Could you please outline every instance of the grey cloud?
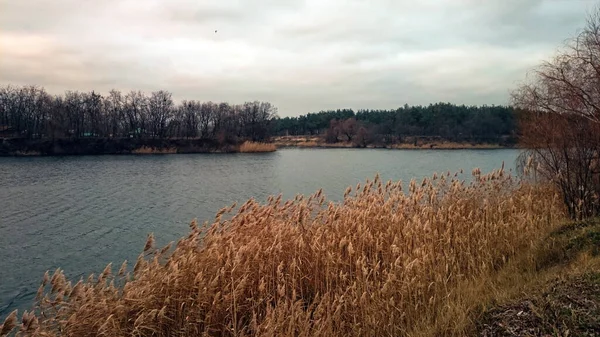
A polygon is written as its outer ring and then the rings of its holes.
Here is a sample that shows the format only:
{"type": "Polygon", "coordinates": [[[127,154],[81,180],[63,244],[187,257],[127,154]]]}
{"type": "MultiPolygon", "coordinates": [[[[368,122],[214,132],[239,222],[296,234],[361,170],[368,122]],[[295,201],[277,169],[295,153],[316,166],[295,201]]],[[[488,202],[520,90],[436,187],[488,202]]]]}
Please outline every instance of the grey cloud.
{"type": "Polygon", "coordinates": [[[299,10],[302,6],[302,2],[296,1],[239,1],[237,2],[201,1],[194,3],[179,0],[167,2],[159,7],[160,11],[164,13],[167,19],[177,22],[186,21],[193,24],[202,24],[206,22],[212,22],[219,21],[237,23],[241,21],[259,21],[266,16],[278,10],[299,10]]]}
{"type": "Polygon", "coordinates": [[[575,29],[583,25],[585,18],[586,10],[592,9],[593,1],[573,0],[493,0],[473,7],[469,18],[475,29],[471,29],[464,32],[465,39],[512,47],[521,45],[542,44],[555,44],[575,33],[575,29]]]}
{"type": "Polygon", "coordinates": [[[172,0],[117,0],[95,1],[69,0],[0,0],[0,84],[40,84],[55,94],[67,89],[107,91],[111,89],[170,90],[177,99],[195,99],[237,102],[248,100],[269,100],[279,107],[280,115],[292,115],[331,108],[392,108],[405,104],[425,104],[438,101],[472,104],[508,104],[508,92],[525,74],[528,68],[551,56],[558,45],[585,23],[585,13],[593,8],[594,0],[424,0],[420,1],[398,0],[172,0]]]}

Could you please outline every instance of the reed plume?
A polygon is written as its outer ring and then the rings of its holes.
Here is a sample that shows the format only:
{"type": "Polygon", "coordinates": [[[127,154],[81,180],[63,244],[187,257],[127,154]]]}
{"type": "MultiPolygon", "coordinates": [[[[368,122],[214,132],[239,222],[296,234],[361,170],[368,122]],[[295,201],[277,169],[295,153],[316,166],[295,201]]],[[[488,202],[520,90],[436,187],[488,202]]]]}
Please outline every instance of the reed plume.
{"type": "MultiPolygon", "coordinates": [[[[461,282],[478,279],[502,267],[508,259],[538,242],[564,218],[564,212],[557,193],[550,187],[519,181],[502,170],[484,174],[475,168],[470,184],[449,174],[441,174],[419,182],[411,181],[406,190],[401,182],[383,182],[378,176],[346,191],[342,202],[328,202],[322,190],[309,197],[302,196],[283,202],[280,197],[270,197],[264,205],[252,199],[237,208],[228,207],[221,210],[213,223],[201,228],[193,221],[189,235],[178,241],[174,248],[154,249],[153,235],[149,239],[130,276],[124,269],[114,276],[109,265],[95,283],[93,275],[87,282],[81,281],[67,293],[62,271],[57,271],[51,281],[54,292],[43,291],[47,295],[38,303],[35,330],[37,334],[69,336],[129,335],[152,336],[409,336],[420,326],[434,324],[451,303],[455,291],[461,282]]],[[[10,316],[2,330],[14,328],[15,316],[10,316]]]]}

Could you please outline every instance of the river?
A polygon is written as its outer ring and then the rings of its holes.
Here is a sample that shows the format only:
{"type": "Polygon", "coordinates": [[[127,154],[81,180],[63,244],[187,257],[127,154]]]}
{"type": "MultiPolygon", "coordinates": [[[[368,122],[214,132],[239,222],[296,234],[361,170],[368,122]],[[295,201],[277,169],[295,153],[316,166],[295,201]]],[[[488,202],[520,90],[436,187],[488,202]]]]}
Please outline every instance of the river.
{"type": "Polygon", "coordinates": [[[322,187],[329,199],[340,200],[346,188],[379,174],[383,180],[400,180],[421,179],[436,172],[456,172],[463,168],[469,177],[472,168],[478,167],[487,172],[504,164],[508,168],[514,168],[518,150],[402,150],[356,149],[282,149],[274,153],[254,154],[195,154],[183,155],[47,157],[0,158],[0,322],[14,309],[29,309],[44,272],[61,267],[70,279],[77,279],[92,272],[99,273],[109,261],[118,267],[124,259],[134,260],[142,249],[148,233],[155,233],[158,246],[173,241],[187,234],[189,222],[196,217],[200,222],[211,219],[220,208],[252,198],[263,201],[270,195],[283,194],[283,198],[293,198],[297,193],[312,194],[322,187]]]}

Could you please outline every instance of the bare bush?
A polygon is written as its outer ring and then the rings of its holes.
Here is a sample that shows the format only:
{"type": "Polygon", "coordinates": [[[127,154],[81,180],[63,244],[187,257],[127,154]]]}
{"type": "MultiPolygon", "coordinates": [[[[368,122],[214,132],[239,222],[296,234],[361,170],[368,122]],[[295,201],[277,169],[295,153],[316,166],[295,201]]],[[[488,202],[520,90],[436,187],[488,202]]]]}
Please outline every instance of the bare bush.
{"type": "Polygon", "coordinates": [[[553,60],[544,63],[534,71],[529,81],[513,93],[513,101],[515,106],[523,110],[520,118],[521,144],[526,150],[523,156],[523,161],[531,160],[530,165],[539,176],[554,182],[561,192],[572,218],[584,218],[600,214],[600,182],[598,178],[598,156],[600,148],[600,9],[588,18],[587,25],[581,33],[566,43],[564,47],[553,60]]]}

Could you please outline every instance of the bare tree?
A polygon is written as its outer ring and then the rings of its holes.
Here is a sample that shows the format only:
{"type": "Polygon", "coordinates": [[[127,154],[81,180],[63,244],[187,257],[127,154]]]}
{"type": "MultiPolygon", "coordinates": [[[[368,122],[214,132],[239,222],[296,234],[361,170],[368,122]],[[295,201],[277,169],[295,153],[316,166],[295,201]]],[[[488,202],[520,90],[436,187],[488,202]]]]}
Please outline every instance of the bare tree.
{"type": "Polygon", "coordinates": [[[68,91],[63,95],[52,97],[42,88],[34,86],[19,87],[6,86],[0,88],[0,129],[4,137],[14,130],[12,137],[39,138],[48,137],[54,139],[67,137],[74,138],[90,137],[113,138],[190,138],[217,139],[227,143],[233,143],[248,139],[263,141],[269,137],[271,124],[276,115],[277,109],[268,102],[248,102],[243,105],[231,105],[224,103],[185,101],[178,105],[174,103],[171,93],[162,90],[151,93],[149,97],[140,91],[132,91],[125,95],[114,89],[104,96],[94,91],[87,93],[68,91]]]}
{"type": "Polygon", "coordinates": [[[536,173],[552,182],[561,190],[570,215],[574,218],[582,218],[600,214],[600,187],[598,176],[597,164],[600,147],[600,10],[588,18],[587,25],[579,35],[569,41],[553,60],[544,63],[534,71],[528,82],[513,93],[513,104],[524,111],[520,115],[521,139],[522,145],[527,149],[522,157],[523,162],[528,161],[536,173]]]}
{"type": "Polygon", "coordinates": [[[65,95],[65,101],[64,99],[66,117],[67,121],[66,126],[66,134],[71,137],[82,137],[85,121],[85,116],[83,107],[84,103],[83,102],[84,98],[82,93],[75,91],[68,91],[65,95]]]}
{"type": "Polygon", "coordinates": [[[355,137],[354,144],[357,146],[361,147],[365,147],[368,145],[369,141],[369,134],[368,130],[364,126],[360,126],[355,137]]]}
{"type": "Polygon", "coordinates": [[[111,90],[108,95],[108,96],[104,98],[104,108],[105,110],[104,115],[107,120],[105,124],[106,126],[105,134],[111,138],[117,138],[121,136],[125,136],[124,131],[126,123],[125,122],[125,104],[124,99],[121,92],[115,90],[111,90]]]}
{"type": "Polygon", "coordinates": [[[102,96],[93,91],[84,95],[83,103],[84,107],[84,115],[85,123],[83,133],[84,131],[84,137],[101,137],[106,136],[101,130],[106,128],[104,127],[105,121],[103,114],[102,96]]]}
{"type": "Polygon", "coordinates": [[[226,118],[233,113],[233,109],[231,105],[227,103],[223,102],[218,105],[218,108],[216,112],[212,117],[210,122],[212,126],[211,137],[217,139],[221,142],[225,142],[226,126],[226,118]]]}
{"type": "Polygon", "coordinates": [[[194,138],[197,136],[198,126],[197,119],[197,115],[195,107],[195,101],[190,101],[184,100],[181,104],[176,110],[174,118],[181,122],[178,126],[180,131],[176,132],[177,137],[194,138]]]}
{"type": "Polygon", "coordinates": [[[348,141],[350,141],[351,142],[358,131],[359,126],[355,118],[352,117],[347,119],[342,123],[341,128],[341,132],[347,137],[348,141]]]}
{"type": "Polygon", "coordinates": [[[152,93],[148,101],[148,113],[150,120],[149,120],[152,138],[165,138],[167,133],[167,126],[173,115],[174,105],[171,93],[161,90],[152,93]]]}
{"type": "Polygon", "coordinates": [[[325,135],[325,139],[327,143],[335,143],[339,141],[339,137],[341,133],[341,126],[342,122],[341,122],[336,119],[332,119],[329,124],[329,127],[326,131],[325,135]]]}
{"type": "Polygon", "coordinates": [[[125,98],[125,105],[124,109],[128,127],[128,133],[130,137],[140,138],[144,136],[145,132],[147,116],[146,110],[147,108],[147,98],[139,91],[131,91],[125,98]]]}
{"type": "Polygon", "coordinates": [[[208,138],[210,134],[210,123],[213,118],[212,116],[215,114],[218,109],[217,105],[211,102],[206,102],[202,104],[198,103],[199,108],[198,111],[198,115],[200,131],[200,136],[203,138],[208,138]]]}

